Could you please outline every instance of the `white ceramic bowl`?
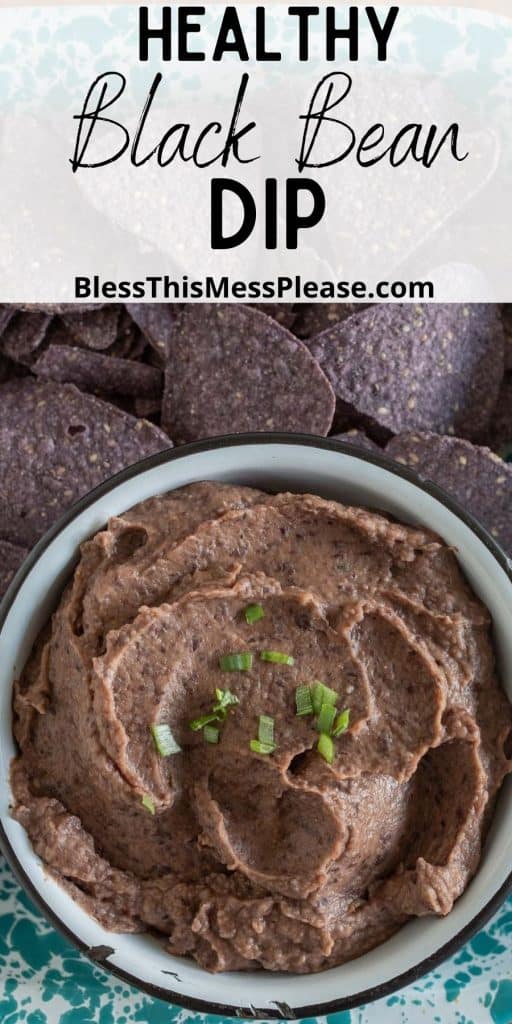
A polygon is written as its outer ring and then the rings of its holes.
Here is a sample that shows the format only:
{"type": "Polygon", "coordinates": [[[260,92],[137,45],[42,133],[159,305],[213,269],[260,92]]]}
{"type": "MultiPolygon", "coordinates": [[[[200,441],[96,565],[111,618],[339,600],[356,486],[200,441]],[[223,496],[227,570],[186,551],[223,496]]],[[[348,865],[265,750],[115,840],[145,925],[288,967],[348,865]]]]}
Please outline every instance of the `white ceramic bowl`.
{"type": "Polygon", "coordinates": [[[358,452],[346,445],[307,436],[262,434],[213,439],[156,455],[119,474],[76,504],[36,546],[13,582],[0,609],[0,834],[6,855],[28,893],[48,917],[82,951],[125,980],[158,997],[197,1010],[229,1016],[264,1018],[302,1018],[350,1008],[384,995],[421,976],[453,952],[489,917],[512,886],[512,779],[503,788],[478,873],[447,918],[426,917],[409,923],[388,941],[358,959],[319,974],[302,976],[256,972],[210,975],[193,962],[169,956],[151,936],[110,934],[88,916],[45,872],[22,827],[10,818],[9,762],[16,751],[11,732],[11,688],[13,679],[21,670],[38,632],[54,607],[75,562],[80,543],[103,526],[110,516],[119,514],[145,498],[204,478],[253,485],[266,489],[307,492],[387,511],[406,522],[430,526],[457,549],[460,563],[473,587],[491,611],[504,685],[512,698],[512,575],[510,563],[486,531],[435,485],[420,481],[413,473],[383,458],[358,452]]]}

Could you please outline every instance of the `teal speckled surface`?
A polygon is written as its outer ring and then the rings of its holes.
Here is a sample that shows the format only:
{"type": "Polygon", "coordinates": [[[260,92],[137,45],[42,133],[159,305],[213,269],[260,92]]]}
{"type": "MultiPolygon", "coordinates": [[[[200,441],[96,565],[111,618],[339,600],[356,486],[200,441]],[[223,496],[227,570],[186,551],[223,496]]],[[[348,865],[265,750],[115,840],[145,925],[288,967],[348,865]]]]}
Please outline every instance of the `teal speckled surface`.
{"type": "MultiPolygon", "coordinates": [[[[5,862],[0,859],[0,1024],[164,1024],[208,1021],[206,1017],[151,999],[111,977],[80,954],[49,925],[21,890],[5,862]]],[[[334,1024],[507,1024],[512,1024],[512,898],[499,909],[486,929],[473,938],[462,950],[435,971],[390,997],[363,1008],[332,1015],[328,1020],[334,1024]]],[[[213,1024],[221,1018],[211,1017],[213,1024]]]]}

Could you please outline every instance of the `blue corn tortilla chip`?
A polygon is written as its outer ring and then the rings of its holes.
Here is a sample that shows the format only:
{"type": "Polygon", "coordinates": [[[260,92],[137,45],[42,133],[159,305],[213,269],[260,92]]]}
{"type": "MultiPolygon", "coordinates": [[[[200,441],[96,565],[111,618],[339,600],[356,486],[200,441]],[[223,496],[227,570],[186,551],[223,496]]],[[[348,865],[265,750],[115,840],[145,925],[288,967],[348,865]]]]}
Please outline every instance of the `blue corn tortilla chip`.
{"type": "Polygon", "coordinates": [[[497,307],[487,304],[429,304],[421,306],[399,304],[373,306],[336,325],[310,341],[308,346],[330,380],[338,400],[353,418],[363,417],[361,422],[394,434],[415,430],[451,434],[477,441],[485,436],[498,396],[504,370],[504,341],[501,320],[497,307]]]}
{"type": "Polygon", "coordinates": [[[86,392],[133,396],[148,399],[158,399],[162,392],[163,380],[161,371],[156,367],[89,350],[61,345],[50,345],[32,367],[32,371],[36,376],[62,383],[72,383],[86,392]]]}
{"type": "Polygon", "coordinates": [[[109,348],[116,341],[121,311],[120,307],[112,305],[103,307],[92,311],[66,311],[61,313],[62,319],[66,327],[77,343],[85,348],[102,351],[109,348]]]}
{"type": "Polygon", "coordinates": [[[502,313],[502,317],[505,336],[505,370],[512,370],[512,304],[507,304],[503,306],[502,313]]]}
{"type": "Polygon", "coordinates": [[[294,325],[296,318],[295,308],[293,304],[263,303],[255,303],[249,304],[251,308],[259,310],[279,323],[294,333],[294,325]]]}
{"type": "Polygon", "coordinates": [[[38,351],[45,341],[52,316],[39,312],[27,313],[17,312],[8,321],[0,337],[0,351],[11,359],[23,365],[30,367],[37,357],[38,351]]]}
{"type": "Polygon", "coordinates": [[[178,312],[166,367],[166,378],[162,411],[162,425],[178,443],[224,433],[250,431],[301,431],[324,435],[328,434],[333,418],[335,398],[328,380],[305,346],[278,323],[259,311],[242,305],[208,305],[182,306],[178,312]]]}
{"type": "Polygon", "coordinates": [[[133,303],[126,307],[129,314],[134,322],[143,333],[157,355],[161,365],[165,364],[171,350],[179,307],[171,303],[162,304],[158,303],[142,304],[133,303]]]}
{"type": "Polygon", "coordinates": [[[29,377],[5,383],[0,388],[0,528],[3,539],[19,546],[31,546],[66,508],[99,483],[145,456],[170,447],[172,443],[163,431],[144,420],[139,420],[95,397],[84,394],[72,385],[37,381],[29,377]]]}
{"type": "Polygon", "coordinates": [[[476,446],[463,439],[428,433],[410,433],[393,438],[386,447],[386,454],[396,461],[413,469],[421,478],[432,480],[454,497],[487,528],[509,556],[512,556],[512,467],[487,447],[476,446]]]}
{"type": "Polygon", "coordinates": [[[0,540],[0,599],[2,598],[16,572],[28,553],[28,549],[1,539],[0,540]]]}

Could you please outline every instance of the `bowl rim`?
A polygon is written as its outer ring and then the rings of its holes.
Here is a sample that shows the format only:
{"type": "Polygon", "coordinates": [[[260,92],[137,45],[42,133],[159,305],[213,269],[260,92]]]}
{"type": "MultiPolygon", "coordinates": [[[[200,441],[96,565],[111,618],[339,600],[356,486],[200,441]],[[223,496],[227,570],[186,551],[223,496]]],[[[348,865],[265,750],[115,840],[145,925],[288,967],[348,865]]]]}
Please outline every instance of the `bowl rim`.
{"type": "MultiPolygon", "coordinates": [[[[512,584],[512,561],[486,528],[454,498],[441,487],[404,464],[396,462],[384,454],[376,453],[336,439],[300,433],[265,432],[246,432],[238,434],[219,435],[160,451],[130,465],[85,494],[68,508],[32,548],[14,577],[0,604],[0,633],[21,587],[47,548],[76,517],[119,485],[149,470],[185,457],[218,449],[256,445],[292,445],[337,452],[386,470],[405,480],[441,503],[475,534],[489,551],[512,584]]],[[[21,861],[13,849],[0,819],[0,848],[19,882],[34,903],[54,928],[92,962],[126,983],[155,998],[193,1011],[235,1019],[267,1020],[271,1019],[290,1020],[322,1016],[353,1009],[390,995],[408,984],[415,982],[455,953],[487,922],[512,890],[512,869],[505,881],[487,902],[459,932],[433,953],[402,973],[350,996],[315,1004],[291,1008],[282,1004],[274,1004],[277,1009],[227,1005],[196,998],[155,985],[108,961],[110,947],[88,947],[64,920],[54,912],[28,876],[21,861]]]]}

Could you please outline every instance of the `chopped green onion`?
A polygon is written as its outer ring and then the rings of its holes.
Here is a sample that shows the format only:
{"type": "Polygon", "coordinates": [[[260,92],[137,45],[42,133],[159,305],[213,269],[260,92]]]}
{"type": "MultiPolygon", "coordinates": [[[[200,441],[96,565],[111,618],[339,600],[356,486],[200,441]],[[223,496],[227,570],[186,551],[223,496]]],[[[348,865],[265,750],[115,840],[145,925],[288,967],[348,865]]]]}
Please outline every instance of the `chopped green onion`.
{"type": "Polygon", "coordinates": [[[273,753],[277,746],[273,743],[266,743],[259,740],[254,739],[250,741],[250,749],[254,752],[260,754],[267,755],[273,753]]]}
{"type": "Polygon", "coordinates": [[[332,764],[334,759],[334,745],[332,739],[329,735],[322,733],[319,738],[317,746],[317,749],[320,754],[327,763],[332,764]]]}
{"type": "Polygon", "coordinates": [[[213,712],[208,714],[201,716],[189,722],[189,728],[193,731],[198,731],[202,729],[210,723],[218,720],[218,715],[213,712]]]}
{"type": "Polygon", "coordinates": [[[333,727],[337,712],[336,708],[332,705],[327,703],[323,703],[317,718],[316,723],[317,730],[321,733],[324,733],[330,735],[333,727]]]}
{"type": "Polygon", "coordinates": [[[302,685],[297,688],[295,693],[296,705],[296,712],[297,716],[304,716],[313,714],[313,705],[311,695],[311,688],[307,685],[302,685]]]}
{"type": "Polygon", "coordinates": [[[271,650],[265,650],[260,652],[260,660],[277,664],[294,665],[294,659],[292,656],[282,652],[271,650]]]}
{"type": "Polygon", "coordinates": [[[217,703],[213,705],[213,712],[217,712],[222,719],[226,718],[229,707],[239,704],[239,698],[228,689],[224,689],[216,688],[217,703]]]}
{"type": "Polygon", "coordinates": [[[349,725],[350,717],[350,709],[347,708],[339,714],[336,719],[332,733],[333,737],[337,737],[346,731],[349,725]]]}
{"type": "Polygon", "coordinates": [[[153,802],[149,796],[146,793],[142,798],[142,804],[153,816],[155,813],[155,806],[153,802]]]}
{"type": "Polygon", "coordinates": [[[335,705],[338,697],[337,693],[319,681],[314,681],[311,688],[313,708],[315,714],[319,716],[322,704],[326,704],[335,705]]]}
{"type": "Polygon", "coordinates": [[[166,723],[155,724],[150,727],[156,749],[161,756],[166,757],[180,752],[181,748],[174,738],[170,728],[166,723]]]}
{"type": "Polygon", "coordinates": [[[240,653],[233,653],[222,656],[219,659],[219,666],[222,671],[244,671],[252,669],[253,656],[252,653],[246,652],[240,653]]]}
{"type": "Polygon", "coordinates": [[[203,730],[203,735],[206,742],[213,744],[217,744],[219,741],[219,729],[210,725],[206,725],[203,730]]]}
{"type": "Polygon", "coordinates": [[[265,715],[260,715],[259,717],[258,740],[265,745],[274,745],[274,720],[272,717],[265,715]]]}
{"type": "Polygon", "coordinates": [[[261,620],[264,616],[264,611],[263,607],[259,604],[252,604],[246,607],[244,614],[247,624],[252,624],[261,620]]]}

